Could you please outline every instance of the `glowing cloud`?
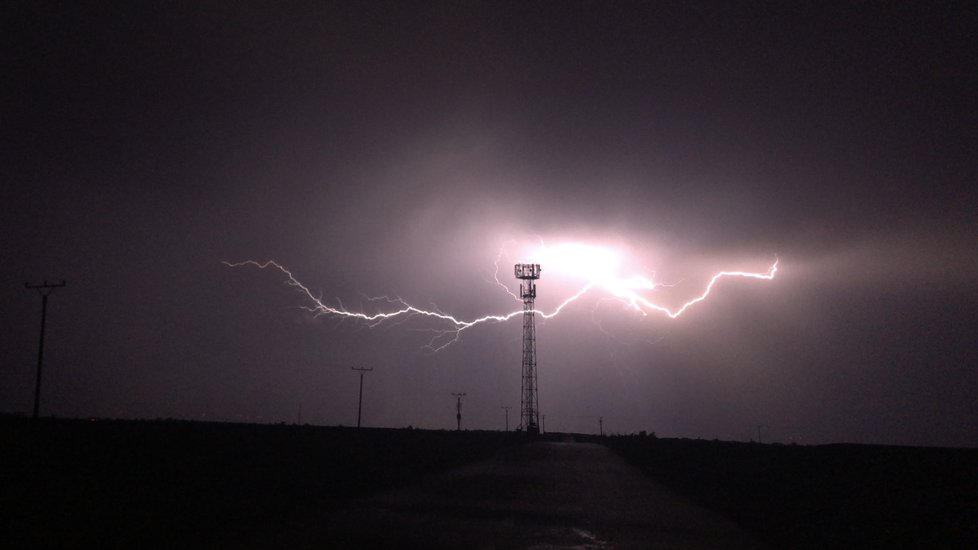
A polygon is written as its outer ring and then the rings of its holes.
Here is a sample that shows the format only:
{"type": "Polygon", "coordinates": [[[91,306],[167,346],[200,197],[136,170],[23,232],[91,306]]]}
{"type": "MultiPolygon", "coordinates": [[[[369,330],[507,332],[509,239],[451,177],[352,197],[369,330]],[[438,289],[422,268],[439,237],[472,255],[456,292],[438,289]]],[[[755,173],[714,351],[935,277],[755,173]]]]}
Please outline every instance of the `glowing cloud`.
{"type": "Polygon", "coordinates": [[[557,272],[591,282],[604,280],[612,278],[621,261],[620,254],[611,249],[580,243],[564,243],[559,245],[551,247],[544,245],[532,250],[527,254],[526,261],[530,263],[538,263],[549,272],[557,272]]]}

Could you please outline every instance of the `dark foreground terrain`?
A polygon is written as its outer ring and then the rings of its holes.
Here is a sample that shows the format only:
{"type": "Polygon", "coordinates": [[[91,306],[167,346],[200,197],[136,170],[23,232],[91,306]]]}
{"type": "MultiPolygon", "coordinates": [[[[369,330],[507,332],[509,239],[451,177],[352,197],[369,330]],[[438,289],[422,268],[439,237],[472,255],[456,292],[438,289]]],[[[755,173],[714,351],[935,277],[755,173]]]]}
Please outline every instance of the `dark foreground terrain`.
{"type": "Polygon", "coordinates": [[[507,550],[543,549],[690,550],[728,549],[751,550],[766,547],[733,522],[672,492],[642,473],[605,446],[568,437],[559,441],[539,440],[504,450],[489,459],[426,478],[422,482],[360,499],[340,511],[322,516],[316,523],[265,545],[276,548],[358,550],[364,548],[421,548],[435,550],[478,549],[507,550]]]}
{"type": "Polygon", "coordinates": [[[43,419],[35,424],[25,418],[0,419],[0,531],[5,548],[46,547],[127,548],[236,547],[304,524],[361,496],[415,481],[425,475],[481,459],[520,441],[515,435],[496,432],[454,432],[188,422],[87,421],[43,419]]]}
{"type": "Polygon", "coordinates": [[[794,446],[640,437],[605,438],[605,443],[666,487],[724,515],[776,548],[978,548],[978,450],[848,445],[794,446]]]}
{"type": "MultiPolygon", "coordinates": [[[[627,503],[610,502],[574,511],[562,494],[582,492],[554,477],[552,483],[540,483],[533,478],[500,474],[492,464],[509,461],[548,476],[548,459],[574,476],[587,476],[587,468],[570,468],[569,458],[594,447],[555,447],[543,454],[516,449],[526,441],[515,434],[495,432],[458,432],[176,422],[45,420],[35,423],[23,418],[0,417],[0,528],[5,548],[51,547],[150,548],[301,546],[312,541],[329,546],[329,522],[339,520],[354,537],[358,529],[342,517],[387,502],[402,502],[405,495],[440,494],[429,503],[418,502],[409,509],[432,511],[416,531],[437,529],[442,523],[459,520],[457,504],[485,492],[488,498],[468,510],[478,518],[501,502],[533,508],[533,525],[508,515],[493,534],[503,547],[522,547],[518,529],[545,525],[549,516],[571,518],[583,528],[551,533],[537,542],[589,535],[589,525],[645,525],[608,510],[629,510],[627,503]],[[494,480],[473,489],[469,480],[494,480]]],[[[837,445],[804,447],[631,437],[591,438],[576,436],[576,440],[606,444],[679,500],[703,507],[739,525],[752,539],[775,548],[884,547],[919,548],[978,548],[978,450],[837,445]]],[[[637,502],[674,502],[673,498],[633,490],[637,502]]],[[[641,548],[642,543],[612,537],[578,547],[614,547],[616,539],[641,548]]],[[[401,534],[414,541],[422,540],[409,528],[401,534]]],[[[573,437],[547,436],[567,444],[573,437]]],[[[664,506],[675,512],[686,505],[664,506]]]]}

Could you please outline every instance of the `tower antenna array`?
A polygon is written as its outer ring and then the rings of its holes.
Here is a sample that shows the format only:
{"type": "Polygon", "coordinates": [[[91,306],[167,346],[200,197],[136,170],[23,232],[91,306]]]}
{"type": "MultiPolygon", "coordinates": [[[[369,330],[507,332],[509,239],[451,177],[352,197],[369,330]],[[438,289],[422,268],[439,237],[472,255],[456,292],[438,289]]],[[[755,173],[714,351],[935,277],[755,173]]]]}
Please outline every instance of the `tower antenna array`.
{"type": "Polygon", "coordinates": [[[541,269],[539,264],[516,264],[514,269],[516,278],[520,280],[520,296],[523,301],[523,342],[522,365],[521,410],[521,427],[528,434],[535,435],[539,434],[539,407],[536,362],[535,315],[534,302],[536,295],[536,289],[535,280],[540,278],[541,269]]]}

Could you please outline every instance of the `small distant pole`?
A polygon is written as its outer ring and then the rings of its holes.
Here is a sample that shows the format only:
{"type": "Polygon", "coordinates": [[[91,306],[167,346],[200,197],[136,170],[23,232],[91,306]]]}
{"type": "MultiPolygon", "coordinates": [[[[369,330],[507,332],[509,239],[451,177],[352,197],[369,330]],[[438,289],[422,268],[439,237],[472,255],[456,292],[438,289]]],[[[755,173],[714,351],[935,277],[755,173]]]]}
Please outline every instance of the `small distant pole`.
{"type": "Polygon", "coordinates": [[[505,431],[508,432],[509,430],[509,419],[508,421],[509,414],[509,410],[512,408],[509,406],[502,406],[501,408],[505,410],[505,431]]]}
{"type": "Polygon", "coordinates": [[[599,415],[599,435],[602,436],[603,436],[603,417],[600,417],[599,415]]]}
{"type": "Polygon", "coordinates": [[[457,431],[460,431],[461,415],[461,398],[467,394],[465,393],[453,393],[451,394],[457,398],[457,403],[456,407],[457,413],[456,417],[457,419],[457,431]]]}
{"type": "Polygon", "coordinates": [[[65,287],[67,283],[63,280],[58,283],[49,283],[45,280],[41,285],[32,285],[29,283],[25,283],[26,289],[36,289],[42,297],[42,312],[40,333],[38,359],[36,373],[36,380],[32,419],[37,420],[39,413],[40,396],[41,388],[45,329],[46,313],[48,298],[55,288],[65,287]]]}
{"type": "Polygon", "coordinates": [[[365,372],[373,371],[373,368],[351,367],[351,370],[358,371],[360,372],[359,397],[358,403],[358,407],[357,428],[359,429],[361,425],[362,406],[363,380],[365,372]]]}
{"type": "Polygon", "coordinates": [[[546,414],[542,414],[541,417],[542,417],[541,426],[541,433],[546,433],[545,424],[546,414]]]}

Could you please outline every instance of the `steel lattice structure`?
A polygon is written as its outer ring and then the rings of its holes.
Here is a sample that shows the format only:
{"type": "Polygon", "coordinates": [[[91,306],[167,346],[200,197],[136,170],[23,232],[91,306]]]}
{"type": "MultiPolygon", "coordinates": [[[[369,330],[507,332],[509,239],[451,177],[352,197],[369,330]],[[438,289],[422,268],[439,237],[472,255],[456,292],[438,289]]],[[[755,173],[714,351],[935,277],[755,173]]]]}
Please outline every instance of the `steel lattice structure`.
{"type": "Polygon", "coordinates": [[[541,270],[540,264],[515,264],[515,277],[521,280],[520,289],[520,296],[523,301],[523,343],[522,366],[521,409],[521,429],[529,434],[535,435],[539,433],[539,405],[537,376],[535,326],[535,313],[534,302],[536,295],[536,289],[535,280],[539,279],[541,270]]]}

